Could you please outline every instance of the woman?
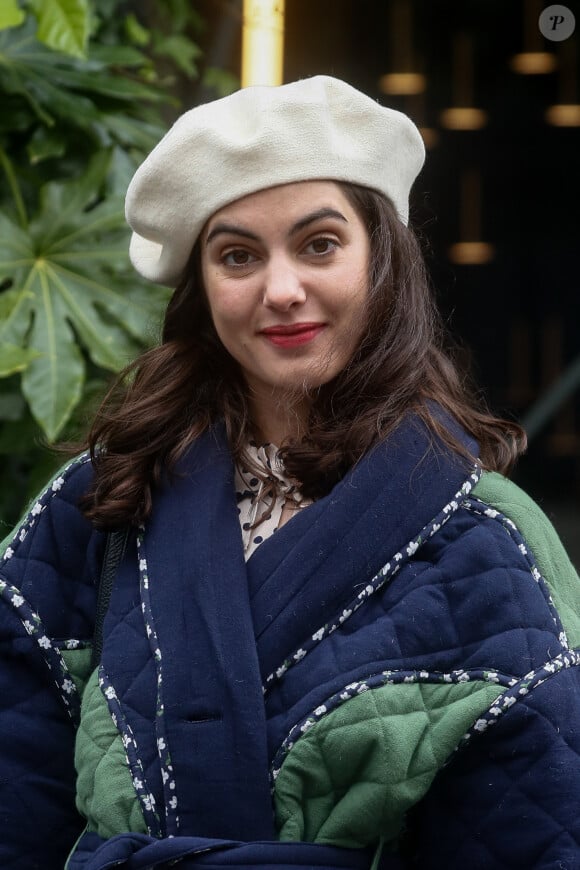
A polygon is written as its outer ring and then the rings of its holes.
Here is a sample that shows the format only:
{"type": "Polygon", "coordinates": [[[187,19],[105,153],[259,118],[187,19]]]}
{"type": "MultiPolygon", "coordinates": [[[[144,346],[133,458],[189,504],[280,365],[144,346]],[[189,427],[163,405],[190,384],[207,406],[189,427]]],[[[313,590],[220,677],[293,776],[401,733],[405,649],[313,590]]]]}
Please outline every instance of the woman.
{"type": "Polygon", "coordinates": [[[504,477],[523,447],[523,432],[477,407],[443,346],[418,246],[407,224],[409,190],[424,160],[423,142],[412,122],[334,78],[318,77],[276,88],[251,88],[184,114],[138,170],[126,196],[133,264],[149,279],[175,285],[160,345],[136,361],[97,416],[86,453],[69,465],[43,493],[4,552],[1,575],[3,680],[2,867],[62,867],[74,869],[196,867],[570,868],[580,866],[580,788],[579,581],[552,527],[536,505],[504,477]]]}

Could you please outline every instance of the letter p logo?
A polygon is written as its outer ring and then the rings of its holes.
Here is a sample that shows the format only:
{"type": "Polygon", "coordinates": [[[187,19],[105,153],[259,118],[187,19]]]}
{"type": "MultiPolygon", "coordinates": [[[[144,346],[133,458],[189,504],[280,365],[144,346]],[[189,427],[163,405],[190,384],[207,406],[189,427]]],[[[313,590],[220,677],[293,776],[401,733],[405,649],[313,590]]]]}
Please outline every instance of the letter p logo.
{"type": "Polygon", "coordinates": [[[568,7],[558,4],[547,6],[541,13],[538,22],[539,30],[545,38],[551,41],[562,41],[570,37],[574,31],[575,27],[575,17],[572,11],[568,7]]]}

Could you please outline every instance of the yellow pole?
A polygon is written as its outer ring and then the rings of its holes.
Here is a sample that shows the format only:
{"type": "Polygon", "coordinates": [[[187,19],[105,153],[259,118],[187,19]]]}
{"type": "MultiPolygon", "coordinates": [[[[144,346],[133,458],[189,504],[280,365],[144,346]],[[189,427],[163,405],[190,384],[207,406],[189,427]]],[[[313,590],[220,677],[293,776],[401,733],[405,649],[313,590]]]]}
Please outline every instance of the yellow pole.
{"type": "Polygon", "coordinates": [[[283,80],[284,0],[243,0],[242,66],[241,85],[245,87],[253,85],[281,85],[283,80]]]}

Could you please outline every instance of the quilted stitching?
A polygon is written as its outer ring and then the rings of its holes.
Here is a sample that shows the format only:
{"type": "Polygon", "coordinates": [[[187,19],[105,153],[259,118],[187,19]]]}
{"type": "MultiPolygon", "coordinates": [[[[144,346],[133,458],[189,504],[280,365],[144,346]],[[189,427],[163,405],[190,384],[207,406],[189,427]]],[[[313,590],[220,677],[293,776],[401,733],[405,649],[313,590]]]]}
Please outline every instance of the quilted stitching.
{"type": "MultiPolygon", "coordinates": [[[[507,676],[488,670],[466,671],[462,669],[448,673],[442,673],[422,671],[388,670],[359,681],[349,684],[326,700],[307,716],[293,727],[275,755],[271,767],[271,775],[274,782],[278,778],[282,763],[297,741],[315,725],[341,705],[367,691],[381,688],[386,685],[413,684],[423,685],[432,684],[448,685],[453,684],[484,682],[503,687],[504,694],[495,698],[490,717],[492,721],[504,711],[502,706],[509,707],[514,701],[512,691],[522,695],[527,693],[534,675],[520,683],[507,676]],[[504,706],[505,695],[510,696],[504,706]],[[506,689],[513,686],[517,688],[507,691],[506,689]]],[[[479,719],[474,727],[476,731],[484,731],[488,724],[487,720],[479,719]]],[[[542,670],[536,681],[545,675],[542,670]]],[[[562,662],[559,667],[570,666],[562,662]]],[[[551,673],[557,668],[552,666],[551,673]]],[[[463,738],[469,739],[469,734],[463,738]]]]}
{"type": "Polygon", "coordinates": [[[548,586],[537,566],[525,541],[513,521],[495,509],[487,508],[480,503],[472,501],[465,502],[465,508],[481,515],[495,519],[501,523],[527,561],[532,578],[536,581],[545,597],[557,630],[560,642],[565,649],[569,648],[568,640],[558,612],[555,606],[548,586]]]}
{"type": "Polygon", "coordinates": [[[485,472],[472,493],[480,502],[495,508],[513,521],[531,548],[541,573],[546,580],[572,646],[580,646],[580,614],[578,608],[578,602],[580,598],[580,583],[579,578],[552,524],[525,492],[513,483],[496,473],[485,472]]]}
{"type": "MultiPolygon", "coordinates": [[[[381,834],[392,839],[402,827],[404,811],[413,805],[413,800],[393,802],[401,812],[397,824],[369,831],[365,827],[369,818],[379,818],[378,796],[392,795],[393,786],[403,785],[407,796],[413,792],[425,771],[413,772],[410,766],[399,784],[390,779],[387,786],[370,777],[359,778],[360,771],[354,771],[351,790],[337,787],[336,768],[361,751],[355,728],[346,729],[342,735],[335,731],[336,746],[325,754],[320,736],[322,723],[335,723],[339,711],[329,712],[315,686],[324,686],[328,697],[329,675],[333,673],[345,675],[344,658],[353,649],[352,642],[358,631],[368,633],[369,623],[378,622],[383,625],[383,638],[389,638],[392,660],[410,662],[405,653],[410,627],[418,632],[424,647],[424,638],[437,635],[437,622],[427,634],[414,625],[418,607],[406,608],[406,621],[401,621],[401,633],[397,633],[397,623],[392,617],[398,606],[413,595],[413,583],[418,593],[424,594],[437,585],[445,595],[438,600],[445,601],[448,631],[445,643],[440,645],[439,658],[440,663],[455,649],[462,663],[473,666],[472,650],[487,663],[488,669],[497,668],[503,659],[496,654],[503,648],[511,648],[513,662],[512,675],[500,679],[504,686],[510,687],[498,705],[497,688],[488,685],[488,702],[493,702],[488,713],[484,713],[485,705],[478,710],[474,707],[475,719],[463,722],[472,729],[466,736],[455,731],[456,745],[469,746],[469,739],[475,735],[479,738],[490,722],[497,724],[499,715],[510,716],[514,703],[529,703],[529,693],[537,693],[544,682],[561,669],[576,669],[580,658],[569,649],[567,638],[547,582],[538,569],[528,545],[512,521],[493,508],[473,499],[463,503],[465,515],[456,514],[455,523],[442,530],[437,542],[437,535],[412,557],[404,576],[400,574],[389,589],[376,596],[384,610],[382,616],[375,600],[366,602],[365,613],[356,615],[331,638],[326,630],[315,634],[313,640],[326,641],[321,645],[324,655],[317,655],[312,645],[302,646],[290,661],[303,669],[302,660],[309,654],[309,669],[301,675],[313,688],[311,692],[303,694],[293,712],[302,711],[295,729],[299,738],[283,765],[280,775],[284,780],[276,782],[276,797],[282,838],[319,838],[319,842],[331,842],[349,845],[370,843],[381,834]],[[442,546],[442,551],[447,557],[456,533],[460,541],[469,528],[478,534],[484,529],[492,533],[483,546],[471,541],[472,553],[484,554],[486,545],[494,563],[486,574],[483,563],[475,573],[467,562],[465,572],[457,571],[457,565],[448,573],[436,559],[437,545],[442,546]],[[484,590],[488,577],[491,582],[489,601],[494,600],[494,614],[505,614],[506,635],[503,639],[500,619],[494,632],[489,632],[485,618],[471,625],[468,644],[460,611],[455,604],[471,596],[485,616],[476,592],[484,590]],[[304,715],[305,703],[319,705],[310,717],[304,715]],[[477,513],[480,522],[470,525],[469,513],[477,513]],[[340,836],[345,831],[351,831],[351,840],[346,842],[340,836]],[[519,630],[520,640],[514,645],[518,630],[516,626],[527,626],[526,630],[519,630]],[[493,530],[494,522],[501,530],[498,536],[493,530]],[[525,673],[526,664],[533,664],[529,672],[525,673]],[[546,664],[546,655],[556,657],[546,664]],[[505,569],[500,568],[504,552],[505,569]],[[532,591],[535,584],[541,598],[532,591]],[[404,627],[407,633],[407,639],[402,633],[404,627]],[[541,628],[542,636],[535,634],[541,628]]],[[[294,682],[284,665],[277,677],[285,677],[286,685],[268,701],[275,721],[278,709],[290,709],[290,700],[298,680],[294,682]]],[[[503,864],[493,850],[484,846],[485,858],[476,866],[486,870],[492,867],[579,867],[580,863],[536,864],[535,856],[529,863],[503,864]]],[[[445,861],[431,863],[423,853],[417,866],[428,867],[474,866],[472,857],[480,853],[472,835],[469,848],[463,853],[464,864],[454,862],[450,848],[445,861]]],[[[557,841],[565,859],[573,855],[577,861],[580,850],[574,842],[563,843],[569,836],[561,837],[561,827],[558,836],[554,833],[546,838],[550,843],[557,841]]],[[[510,788],[518,790],[510,765],[511,759],[506,759],[502,771],[511,783],[510,788]]],[[[415,797],[424,795],[437,771],[436,763],[431,769],[431,778],[424,791],[414,791],[415,797]]],[[[456,766],[450,759],[439,757],[439,767],[456,766]]],[[[373,766],[385,773],[394,756],[392,752],[390,762],[373,766]]],[[[538,769],[536,782],[546,782],[545,772],[538,769]]],[[[430,738],[423,736],[419,751],[427,749],[430,738]]],[[[488,830],[483,840],[496,841],[498,837],[488,830]]],[[[536,846],[544,857],[553,847],[536,846]]],[[[425,609],[432,619],[436,612],[431,603],[425,609]]],[[[377,722],[370,717],[370,741],[377,722]]],[[[535,761],[527,773],[533,780],[535,761]]],[[[436,833],[432,830],[430,844],[436,843],[436,833]]],[[[355,701],[349,699],[344,706],[347,710],[355,701]]],[[[388,710],[385,717],[393,716],[393,710],[388,710]]],[[[376,688],[367,694],[377,694],[376,688]]],[[[538,767],[544,763],[540,757],[538,767]]]]}
{"type": "Polygon", "coordinates": [[[535,672],[526,675],[524,679],[512,685],[491,707],[488,711],[481,715],[463,739],[468,740],[473,736],[483,732],[493,725],[515,704],[519,702],[549,679],[556,673],[569,668],[577,668],[580,664],[580,653],[576,651],[569,651],[556,657],[535,672]]]}
{"type": "Polygon", "coordinates": [[[34,499],[29,504],[15,531],[11,533],[0,542],[0,559],[7,561],[12,558],[19,545],[26,537],[31,529],[35,526],[37,519],[57,493],[63,488],[66,479],[75,468],[90,461],[89,455],[85,453],[74,459],[57,471],[55,475],[47,484],[44,490],[34,499]]]}
{"type": "Polygon", "coordinates": [[[433,779],[474,719],[498,694],[498,685],[472,682],[440,685],[413,684],[391,685],[367,691],[326,716],[297,742],[284,763],[276,782],[275,801],[281,839],[296,839],[352,847],[368,846],[382,836],[388,841],[399,835],[406,811],[426,793],[433,779]]]}
{"type": "Polygon", "coordinates": [[[275,752],[293,726],[346,684],[386,669],[449,672],[460,668],[467,671],[484,669],[510,675],[515,681],[544,664],[549,655],[557,655],[563,648],[543,587],[532,577],[529,562],[502,525],[493,518],[476,516],[463,508],[414,554],[392,583],[373,596],[334,633],[312,649],[306,658],[294,665],[267,698],[271,753],[275,752]],[[464,539],[470,537],[470,549],[466,552],[464,539]]]}
{"type": "Polygon", "coordinates": [[[369,597],[379,592],[386,582],[391,581],[400,569],[425,541],[437,533],[459,508],[463,498],[470,492],[479,479],[481,471],[477,465],[469,478],[451,501],[443,507],[439,514],[414,537],[402,550],[395,553],[388,563],[384,565],[376,575],[365,584],[354,600],[348,603],[336,620],[317,629],[310,638],[306,639],[299,649],[290,656],[273,672],[264,680],[264,691],[269,690],[276,679],[282,678],[289,668],[303,659],[311,649],[338,629],[365,604],[369,597]]]}
{"type": "Polygon", "coordinates": [[[409,854],[412,859],[411,866],[429,870],[459,870],[467,865],[474,870],[557,870],[576,870],[580,865],[580,816],[578,812],[580,797],[580,730],[578,726],[578,692],[580,688],[580,668],[559,672],[512,708],[465,752],[458,753],[450,765],[439,773],[428,795],[410,816],[409,854]],[[423,844],[436,842],[436,852],[426,850],[423,844]]]}
{"type": "Polygon", "coordinates": [[[0,838],[0,865],[7,870],[23,870],[28,867],[61,866],[81,829],[83,820],[76,814],[74,804],[74,772],[72,746],[74,734],[71,721],[55,688],[51,686],[49,674],[39,646],[24,630],[22,623],[13,609],[2,604],[0,608],[0,649],[3,657],[0,672],[0,711],[3,739],[0,746],[0,804],[2,808],[2,834],[0,838]]]}
{"type": "Polygon", "coordinates": [[[96,588],[105,539],[105,535],[94,530],[89,522],[78,512],[78,499],[88,485],[92,471],[86,456],[69,464],[36,500],[31,510],[6,547],[0,565],[0,574],[8,585],[14,585],[29,602],[31,608],[40,615],[45,625],[48,637],[55,639],[77,638],[86,640],[92,638],[96,588]]]}
{"type": "MultiPolygon", "coordinates": [[[[125,725],[129,721],[148,731],[155,716],[155,706],[148,706],[151,685],[155,685],[155,665],[147,636],[141,598],[138,590],[127,590],[121,582],[114,587],[108,614],[104,624],[105,645],[103,662],[106,666],[107,649],[126,650],[131,657],[131,670],[126,669],[127,681],[123,687],[110,685],[107,674],[103,671],[103,691],[110,687],[115,695],[109,700],[109,717],[115,717],[116,724],[125,741],[130,737],[125,725]]],[[[138,791],[144,811],[152,826],[155,836],[161,835],[159,814],[152,811],[155,803],[157,809],[163,806],[163,792],[157,745],[152,740],[154,749],[150,756],[145,755],[143,745],[139,745],[139,751],[132,756],[134,763],[131,767],[131,774],[139,784],[138,791]]],[[[135,726],[131,731],[131,739],[136,739],[135,726]]]]}
{"type": "Polygon", "coordinates": [[[80,714],[78,693],[74,682],[71,677],[66,664],[58,648],[47,635],[46,629],[39,615],[33,611],[28,602],[16,588],[7,584],[4,580],[0,579],[0,599],[9,607],[13,608],[27,634],[35,641],[52,677],[65,708],[73,723],[78,724],[80,714]]]}

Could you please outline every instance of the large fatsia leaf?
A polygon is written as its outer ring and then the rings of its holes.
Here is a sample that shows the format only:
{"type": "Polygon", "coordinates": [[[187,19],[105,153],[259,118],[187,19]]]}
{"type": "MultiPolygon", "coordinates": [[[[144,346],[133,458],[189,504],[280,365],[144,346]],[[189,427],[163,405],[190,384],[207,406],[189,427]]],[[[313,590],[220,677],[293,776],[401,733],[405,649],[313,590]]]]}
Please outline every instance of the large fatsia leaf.
{"type": "Polygon", "coordinates": [[[81,397],[85,371],[84,361],[73,335],[64,301],[52,288],[48,271],[39,267],[31,284],[31,289],[35,296],[34,316],[29,342],[30,346],[41,355],[27,367],[22,379],[22,390],[36,419],[51,439],[56,437],[81,397]]]}
{"type": "Polygon", "coordinates": [[[90,13],[87,0],[28,0],[38,20],[37,39],[52,48],[81,58],[85,56],[90,24],[90,13]]]}
{"type": "Polygon", "coordinates": [[[15,27],[23,23],[25,19],[25,14],[21,8],[17,4],[16,0],[3,0],[0,4],[0,29],[15,27]]]}
{"type": "Polygon", "coordinates": [[[11,287],[0,294],[0,346],[11,345],[18,368],[23,369],[22,388],[33,415],[51,441],[57,437],[81,396],[85,374],[85,356],[102,369],[117,371],[126,365],[154,335],[170,291],[144,284],[130,269],[127,256],[128,236],[121,200],[114,195],[94,204],[97,190],[101,189],[107,168],[107,155],[99,155],[91,164],[84,176],[70,183],[52,182],[41,191],[39,212],[27,230],[0,214],[0,283],[11,282],[11,287]]]}
{"type": "Polygon", "coordinates": [[[30,363],[38,354],[34,351],[30,349],[26,349],[6,343],[0,346],[0,377],[4,378],[26,369],[30,363]]]}

